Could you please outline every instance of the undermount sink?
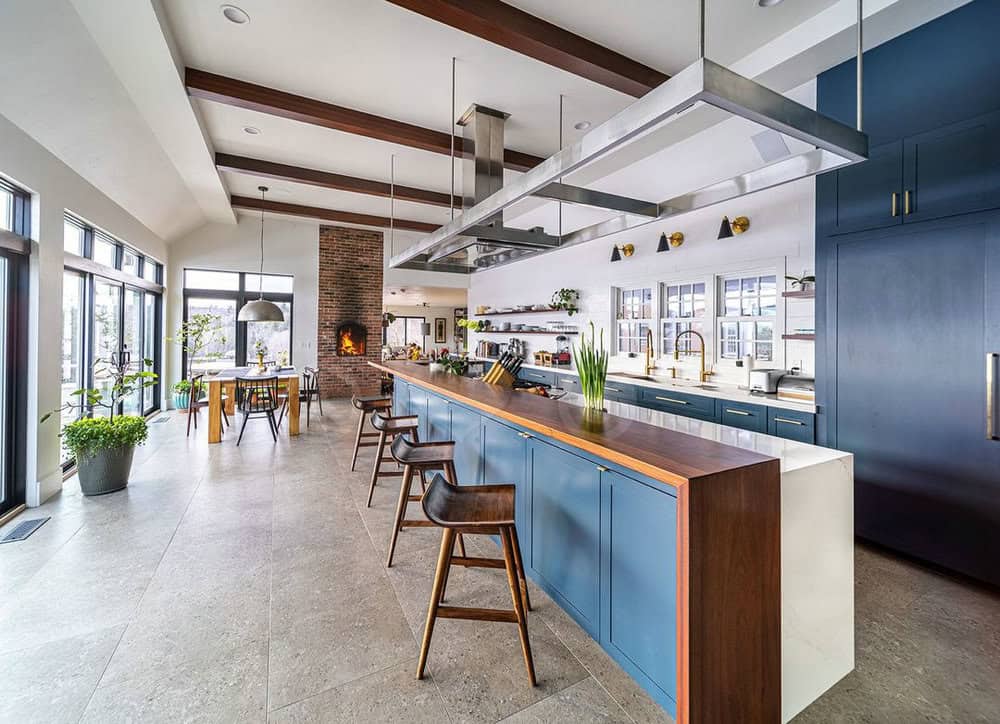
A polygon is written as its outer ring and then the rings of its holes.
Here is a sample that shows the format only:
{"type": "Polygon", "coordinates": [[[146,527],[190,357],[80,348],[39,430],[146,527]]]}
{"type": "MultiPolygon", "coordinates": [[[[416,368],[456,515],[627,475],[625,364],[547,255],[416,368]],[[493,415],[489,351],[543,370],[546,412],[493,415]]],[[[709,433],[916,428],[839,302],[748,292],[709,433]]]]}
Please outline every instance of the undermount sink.
{"type": "Polygon", "coordinates": [[[618,377],[654,382],[662,382],[665,381],[652,376],[629,373],[624,373],[615,372],[607,374],[610,377],[618,377]]]}

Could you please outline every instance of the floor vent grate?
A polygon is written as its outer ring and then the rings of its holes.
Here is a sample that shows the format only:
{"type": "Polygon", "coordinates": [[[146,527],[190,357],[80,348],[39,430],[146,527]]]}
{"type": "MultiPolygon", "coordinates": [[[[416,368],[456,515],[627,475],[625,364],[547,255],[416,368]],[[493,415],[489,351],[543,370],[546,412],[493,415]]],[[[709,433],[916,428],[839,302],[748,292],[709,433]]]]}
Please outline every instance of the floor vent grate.
{"type": "Polygon", "coordinates": [[[28,520],[19,523],[5,536],[0,540],[0,544],[21,541],[26,539],[31,535],[46,522],[51,518],[49,516],[44,518],[28,520]]]}
{"type": "Polygon", "coordinates": [[[159,424],[167,422],[170,419],[169,416],[158,416],[157,419],[153,420],[150,424],[159,424]]]}

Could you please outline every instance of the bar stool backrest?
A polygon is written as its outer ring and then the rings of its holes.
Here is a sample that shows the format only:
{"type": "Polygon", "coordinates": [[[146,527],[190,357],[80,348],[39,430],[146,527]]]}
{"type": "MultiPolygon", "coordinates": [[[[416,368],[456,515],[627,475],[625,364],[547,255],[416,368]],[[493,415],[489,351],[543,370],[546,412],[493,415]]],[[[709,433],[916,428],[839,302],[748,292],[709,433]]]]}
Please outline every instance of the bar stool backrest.
{"type": "Polygon", "coordinates": [[[196,411],[200,402],[204,387],[204,373],[193,375],[190,379],[190,384],[188,404],[188,409],[189,413],[196,411]]]}
{"type": "Polygon", "coordinates": [[[235,384],[236,405],[240,412],[252,414],[272,412],[278,408],[278,380],[276,375],[269,377],[236,377],[235,384]]]}

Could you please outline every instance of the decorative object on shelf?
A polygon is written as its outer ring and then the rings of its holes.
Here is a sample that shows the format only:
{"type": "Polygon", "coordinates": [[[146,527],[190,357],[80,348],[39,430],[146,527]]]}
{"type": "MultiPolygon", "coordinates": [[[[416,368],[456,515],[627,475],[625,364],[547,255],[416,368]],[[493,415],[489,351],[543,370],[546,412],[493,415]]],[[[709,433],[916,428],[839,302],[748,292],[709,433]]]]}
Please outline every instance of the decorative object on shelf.
{"type": "Polygon", "coordinates": [[[489,320],[480,320],[460,319],[457,323],[459,327],[475,332],[483,332],[490,331],[490,324],[489,320]]]}
{"type": "Polygon", "coordinates": [[[802,276],[798,277],[791,275],[785,275],[785,279],[790,281],[793,287],[799,289],[799,291],[807,291],[812,289],[815,283],[816,279],[815,275],[804,274],[802,276]]]}
{"type": "Polygon", "coordinates": [[[446,343],[446,318],[435,318],[435,325],[434,340],[436,344],[446,343]]]}
{"type": "Polygon", "coordinates": [[[584,334],[576,351],[577,370],[579,375],[581,390],[584,397],[584,408],[591,410],[603,411],[604,401],[604,391],[607,373],[608,354],[604,346],[604,329],[601,330],[599,348],[596,342],[596,336],[593,321],[590,325],[591,337],[589,341],[584,334]]]}
{"type": "Polygon", "coordinates": [[[633,244],[630,243],[622,245],[615,245],[611,254],[610,261],[615,262],[620,261],[623,255],[626,257],[630,257],[634,254],[635,248],[633,244]]]}
{"type": "MultiPolygon", "coordinates": [[[[569,316],[571,316],[578,311],[579,292],[576,289],[562,288],[553,293],[550,303],[551,308],[553,309],[566,311],[569,316]]],[[[542,310],[532,310],[536,312],[542,310]]]]}
{"type": "Polygon", "coordinates": [[[263,185],[258,187],[261,194],[260,251],[261,249],[259,280],[259,299],[248,302],[240,309],[237,317],[238,321],[251,322],[284,322],[284,315],[281,309],[274,303],[263,299],[264,234],[264,195],[269,189],[263,185]]]}
{"type": "Polygon", "coordinates": [[[390,312],[384,312],[382,316],[382,327],[386,328],[396,321],[396,315],[390,312]]]}
{"type": "Polygon", "coordinates": [[[671,247],[676,248],[681,246],[684,242],[684,233],[677,231],[668,236],[664,233],[661,234],[657,248],[657,253],[670,251],[671,247]]]}

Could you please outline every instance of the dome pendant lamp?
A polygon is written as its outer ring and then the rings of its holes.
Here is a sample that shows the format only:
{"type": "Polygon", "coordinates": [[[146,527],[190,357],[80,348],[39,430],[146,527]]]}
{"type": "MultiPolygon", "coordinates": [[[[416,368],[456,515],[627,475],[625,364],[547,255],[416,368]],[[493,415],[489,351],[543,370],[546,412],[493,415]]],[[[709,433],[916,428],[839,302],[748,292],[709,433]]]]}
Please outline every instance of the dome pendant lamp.
{"type": "Polygon", "coordinates": [[[264,300],[262,291],[263,281],[264,249],[264,195],[268,189],[264,186],[257,187],[261,193],[261,219],[260,242],[261,255],[259,279],[259,298],[247,303],[240,309],[237,319],[243,322],[284,322],[284,316],[282,310],[272,302],[264,300]]]}

